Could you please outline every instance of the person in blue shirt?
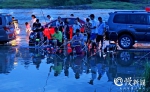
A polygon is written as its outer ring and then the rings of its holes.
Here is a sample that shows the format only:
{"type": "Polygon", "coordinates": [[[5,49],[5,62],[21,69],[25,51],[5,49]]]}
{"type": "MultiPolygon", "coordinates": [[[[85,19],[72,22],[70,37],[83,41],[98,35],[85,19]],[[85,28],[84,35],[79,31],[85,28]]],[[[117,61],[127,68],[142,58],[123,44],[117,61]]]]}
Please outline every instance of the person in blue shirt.
{"type": "Polygon", "coordinates": [[[80,30],[78,29],[76,29],[76,33],[73,37],[71,41],[72,46],[77,45],[85,46],[84,45],[84,36],[81,32],[80,34],[80,30]]]}
{"type": "Polygon", "coordinates": [[[98,47],[99,49],[99,43],[101,40],[101,45],[100,49],[102,49],[103,45],[103,40],[105,39],[103,39],[105,31],[106,30],[105,23],[103,22],[101,17],[98,17],[99,24],[98,22],[97,28],[98,34],[96,40],[98,47]]]}

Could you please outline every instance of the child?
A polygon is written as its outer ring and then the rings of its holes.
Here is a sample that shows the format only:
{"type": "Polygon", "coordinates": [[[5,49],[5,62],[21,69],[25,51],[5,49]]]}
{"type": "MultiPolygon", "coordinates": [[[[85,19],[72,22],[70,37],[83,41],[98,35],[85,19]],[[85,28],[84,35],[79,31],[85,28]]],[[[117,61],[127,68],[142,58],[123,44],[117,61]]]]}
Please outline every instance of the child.
{"type": "Polygon", "coordinates": [[[30,34],[31,32],[31,27],[29,23],[27,22],[25,22],[26,30],[27,34],[30,34]]]}

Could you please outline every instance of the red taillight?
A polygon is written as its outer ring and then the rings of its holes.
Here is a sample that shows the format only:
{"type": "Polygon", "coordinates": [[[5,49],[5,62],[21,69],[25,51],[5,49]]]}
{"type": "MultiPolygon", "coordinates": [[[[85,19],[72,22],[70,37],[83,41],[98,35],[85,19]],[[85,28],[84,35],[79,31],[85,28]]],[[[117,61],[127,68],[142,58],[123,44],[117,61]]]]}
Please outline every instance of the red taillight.
{"type": "Polygon", "coordinates": [[[147,7],[145,8],[146,12],[150,12],[150,7],[147,7]]]}
{"type": "Polygon", "coordinates": [[[7,30],[8,32],[9,28],[5,27],[3,27],[6,32],[7,30]]]}

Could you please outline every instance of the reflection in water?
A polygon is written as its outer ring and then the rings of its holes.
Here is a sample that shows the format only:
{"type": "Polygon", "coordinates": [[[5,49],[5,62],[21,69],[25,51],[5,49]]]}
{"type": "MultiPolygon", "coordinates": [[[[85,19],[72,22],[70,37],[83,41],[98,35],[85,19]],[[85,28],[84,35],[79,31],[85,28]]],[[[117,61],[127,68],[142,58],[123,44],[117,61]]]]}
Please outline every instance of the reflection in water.
{"type": "Polygon", "coordinates": [[[15,68],[13,67],[17,65],[17,62],[15,56],[15,50],[8,47],[1,47],[0,50],[0,73],[7,73],[5,74],[10,73],[11,70],[15,68]]]}
{"type": "MultiPolygon", "coordinates": [[[[42,67],[44,67],[48,66],[50,70],[42,70],[42,72],[47,71],[48,71],[48,75],[46,78],[46,83],[42,84],[45,85],[43,89],[46,90],[47,86],[49,86],[49,80],[61,77],[63,78],[63,76],[68,78],[72,77],[77,80],[79,80],[83,79],[82,76],[86,75],[88,80],[85,80],[86,83],[92,85],[96,85],[94,84],[98,81],[100,82],[105,80],[108,82],[114,82],[114,78],[120,77],[124,78],[129,77],[133,77],[137,76],[140,77],[140,75],[144,69],[137,69],[140,67],[136,65],[137,59],[138,61],[137,57],[140,58],[139,56],[147,54],[147,52],[126,52],[122,51],[112,52],[100,52],[92,56],[83,55],[81,56],[74,56],[74,57],[71,55],[65,56],[61,54],[54,54],[46,53],[46,51],[38,49],[19,48],[19,49],[14,47],[12,48],[8,47],[10,48],[6,48],[0,49],[1,54],[0,57],[1,58],[0,63],[0,73],[4,73],[8,74],[9,73],[15,68],[24,66],[26,70],[27,69],[31,69],[28,71],[32,71],[37,72],[34,69],[41,71],[42,67]],[[122,59],[122,58],[126,58],[126,56],[132,56],[131,58],[127,57],[128,59],[126,63],[126,59],[122,59]],[[31,70],[32,66],[34,68],[31,70]],[[131,61],[133,62],[131,64],[130,60],[131,61]],[[126,55],[121,55],[124,54],[126,55]],[[51,76],[49,75],[52,74],[51,76]]],[[[144,61],[143,64],[144,66],[144,61]]]]}

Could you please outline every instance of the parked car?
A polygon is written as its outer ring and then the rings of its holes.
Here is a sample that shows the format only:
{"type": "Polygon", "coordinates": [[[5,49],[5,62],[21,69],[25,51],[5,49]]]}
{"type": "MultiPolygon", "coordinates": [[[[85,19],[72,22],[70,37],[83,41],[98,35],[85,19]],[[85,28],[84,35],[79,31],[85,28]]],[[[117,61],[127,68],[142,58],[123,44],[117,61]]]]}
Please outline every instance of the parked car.
{"type": "Polygon", "coordinates": [[[135,43],[136,42],[149,42],[150,40],[150,10],[149,12],[147,11],[116,11],[108,14],[111,16],[109,16],[108,23],[109,29],[106,34],[106,39],[108,40],[112,40],[117,42],[118,41],[119,46],[124,49],[128,49],[132,48],[132,47],[135,43]]]}
{"type": "MultiPolygon", "coordinates": [[[[43,32],[45,36],[47,36],[50,40],[50,34],[54,34],[54,28],[56,27],[56,23],[57,19],[55,20],[54,20],[50,22],[43,26],[44,28],[44,32],[43,32]]],[[[73,30],[72,27],[76,19],[77,18],[68,18],[70,30],[70,37],[72,37],[73,30]]],[[[79,20],[81,21],[79,21],[82,26],[81,31],[82,32],[84,32],[84,27],[85,21],[81,19],[79,20]]],[[[67,18],[61,18],[62,21],[65,22],[63,21],[67,18]]]]}
{"type": "Polygon", "coordinates": [[[0,43],[4,44],[5,43],[10,41],[16,38],[16,33],[15,35],[14,26],[10,23],[12,23],[12,16],[6,13],[0,13],[0,33],[1,31],[0,36],[0,43]]]}

